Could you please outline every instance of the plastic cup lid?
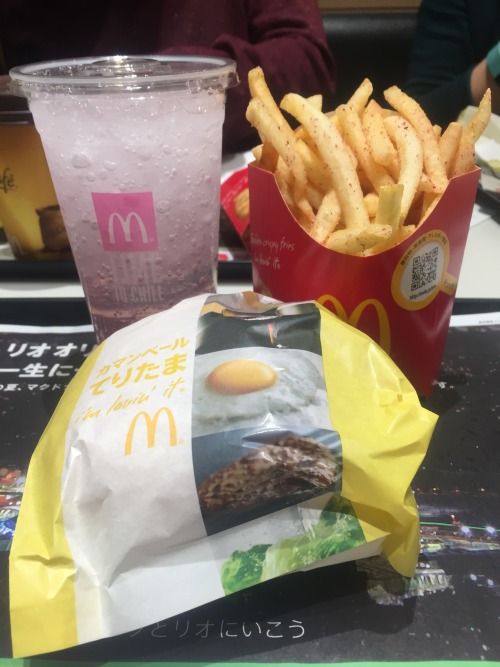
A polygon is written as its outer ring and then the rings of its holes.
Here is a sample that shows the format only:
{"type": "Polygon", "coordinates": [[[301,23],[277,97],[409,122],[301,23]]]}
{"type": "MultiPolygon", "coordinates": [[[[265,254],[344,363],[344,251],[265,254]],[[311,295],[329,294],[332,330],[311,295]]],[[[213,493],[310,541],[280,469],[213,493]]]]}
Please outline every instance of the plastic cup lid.
{"type": "Polygon", "coordinates": [[[10,89],[13,94],[28,97],[38,93],[49,93],[72,94],[140,92],[159,90],[188,90],[192,92],[209,89],[222,90],[233,86],[239,83],[235,61],[228,59],[211,57],[160,55],[143,55],[139,56],[118,56],[96,57],[50,61],[19,66],[10,70],[10,89]]]}

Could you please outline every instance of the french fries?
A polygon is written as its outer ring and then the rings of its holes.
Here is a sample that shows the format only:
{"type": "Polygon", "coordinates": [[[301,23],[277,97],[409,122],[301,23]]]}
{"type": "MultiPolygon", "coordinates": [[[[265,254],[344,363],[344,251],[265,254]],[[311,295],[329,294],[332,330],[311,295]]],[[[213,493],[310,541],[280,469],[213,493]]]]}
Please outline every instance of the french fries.
{"type": "Polygon", "coordinates": [[[489,122],[491,115],[491,91],[488,89],[482,99],[475,114],[471,119],[468,125],[463,129],[452,169],[452,175],[456,176],[469,171],[474,167],[475,159],[475,143],[484,131],[489,122]]]}
{"type": "Polygon", "coordinates": [[[339,200],[345,223],[345,227],[357,227],[365,228],[369,223],[369,218],[364,206],[362,189],[352,161],[347,150],[342,150],[344,142],[340,133],[335,126],[323,113],[319,111],[304,98],[296,94],[290,93],[283,98],[280,106],[295,117],[304,127],[312,139],[319,153],[329,172],[339,200]]]}
{"type": "Polygon", "coordinates": [[[361,118],[368,145],[375,161],[380,164],[390,169],[394,164],[397,159],[397,152],[387,133],[384,123],[384,111],[376,101],[372,99],[368,104],[361,118]]]}
{"type": "Polygon", "coordinates": [[[414,129],[403,117],[394,115],[386,118],[384,122],[385,129],[397,149],[399,168],[398,183],[403,185],[403,191],[401,199],[400,223],[404,224],[411,205],[414,199],[421,181],[423,166],[423,150],[419,139],[414,129]]]}
{"type": "Polygon", "coordinates": [[[258,131],[262,144],[253,150],[257,166],[274,173],[279,188],[293,215],[314,240],[326,247],[339,252],[358,255],[373,255],[391,248],[412,235],[435,207],[452,177],[466,173],[475,167],[474,145],[488,123],[491,115],[491,93],[487,91],[470,123],[464,128],[454,121],[446,128],[434,127],[418,103],[394,85],[383,92],[389,106],[384,108],[371,98],[373,87],[369,79],[364,79],[347,102],[328,112],[323,112],[321,95],[308,98],[290,92],[277,104],[268,89],[263,72],[258,66],[248,74],[252,98],[247,109],[247,119],[258,131]],[[288,117],[293,117],[299,126],[293,131],[288,117]]]}

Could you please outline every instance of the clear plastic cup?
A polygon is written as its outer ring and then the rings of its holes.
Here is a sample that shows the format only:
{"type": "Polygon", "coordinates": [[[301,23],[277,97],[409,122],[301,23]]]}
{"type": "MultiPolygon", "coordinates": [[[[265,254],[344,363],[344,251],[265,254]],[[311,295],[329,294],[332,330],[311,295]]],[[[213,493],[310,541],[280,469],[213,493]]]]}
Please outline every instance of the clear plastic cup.
{"type": "Polygon", "coordinates": [[[118,329],[151,314],[170,307],[184,298],[216,289],[223,121],[227,88],[238,83],[234,61],[216,58],[153,55],[149,56],[118,56],[46,62],[17,67],[10,71],[12,93],[28,98],[30,109],[41,137],[73,253],[98,340],[102,340],[118,329]]]}

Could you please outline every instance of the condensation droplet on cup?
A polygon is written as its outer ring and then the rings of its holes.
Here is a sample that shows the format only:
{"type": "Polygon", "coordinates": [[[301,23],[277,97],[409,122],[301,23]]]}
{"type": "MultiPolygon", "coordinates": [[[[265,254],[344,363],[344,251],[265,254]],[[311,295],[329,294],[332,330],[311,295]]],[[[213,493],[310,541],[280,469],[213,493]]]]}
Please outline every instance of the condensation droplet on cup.
{"type": "Polygon", "coordinates": [[[82,154],[74,154],[71,159],[71,164],[74,168],[79,169],[89,167],[91,164],[91,160],[86,155],[82,154]]]}
{"type": "Polygon", "coordinates": [[[95,174],[93,172],[89,172],[86,177],[89,182],[94,182],[96,179],[95,174]]]}
{"type": "Polygon", "coordinates": [[[152,152],[143,147],[139,147],[134,150],[134,154],[143,162],[147,162],[148,161],[152,158],[152,152]]]}
{"type": "Polygon", "coordinates": [[[169,211],[170,209],[170,205],[168,201],[166,200],[159,200],[161,201],[157,202],[156,209],[158,213],[165,213],[169,211]]]}
{"type": "Polygon", "coordinates": [[[103,164],[104,168],[108,171],[113,171],[117,168],[117,164],[115,162],[109,161],[105,161],[103,164]]]}

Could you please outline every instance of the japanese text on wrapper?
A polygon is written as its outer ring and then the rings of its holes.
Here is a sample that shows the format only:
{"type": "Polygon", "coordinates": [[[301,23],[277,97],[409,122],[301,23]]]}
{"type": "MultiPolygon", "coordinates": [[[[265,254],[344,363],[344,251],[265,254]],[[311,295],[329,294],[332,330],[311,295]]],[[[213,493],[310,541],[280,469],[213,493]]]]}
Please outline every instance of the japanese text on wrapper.
{"type": "Polygon", "coordinates": [[[76,418],[76,422],[110,415],[136,406],[140,409],[132,416],[124,442],[124,456],[132,454],[134,436],[139,423],[144,423],[146,430],[146,440],[148,448],[154,447],[158,422],[161,417],[165,418],[168,424],[170,447],[183,443],[178,437],[174,412],[169,404],[170,400],[185,389],[185,372],[187,367],[188,357],[187,351],[190,341],[183,337],[179,337],[168,343],[153,346],[139,352],[124,356],[98,366],[89,387],[92,395],[98,402],[98,407],[91,406],[76,418]],[[155,406],[154,413],[150,414],[145,408],[153,395],[162,397],[163,403],[155,406]]]}

